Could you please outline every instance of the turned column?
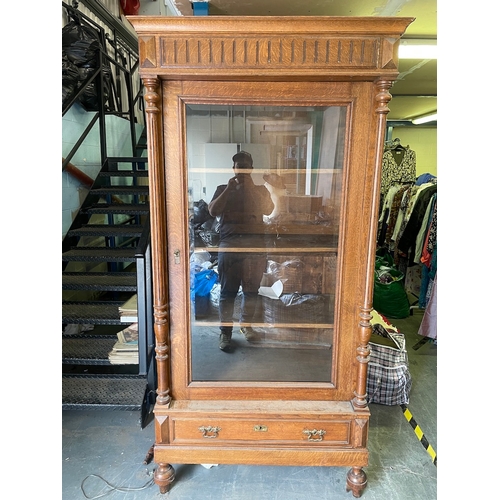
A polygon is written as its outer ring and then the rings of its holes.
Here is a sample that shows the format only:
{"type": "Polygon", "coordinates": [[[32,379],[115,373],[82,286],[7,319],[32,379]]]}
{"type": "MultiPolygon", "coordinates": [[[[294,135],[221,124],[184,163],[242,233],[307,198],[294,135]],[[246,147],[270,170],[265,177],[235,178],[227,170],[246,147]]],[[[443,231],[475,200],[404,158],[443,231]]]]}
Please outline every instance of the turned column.
{"type": "Polygon", "coordinates": [[[146,90],[144,97],[146,104],[147,135],[150,196],[150,219],[152,228],[151,237],[153,289],[154,328],[156,340],[157,386],[157,393],[156,404],[161,405],[169,405],[171,401],[170,388],[169,339],[168,285],[166,277],[168,273],[167,255],[166,208],[164,202],[165,180],[163,161],[162,120],[160,106],[161,93],[159,79],[146,77],[143,81],[146,90]]]}
{"type": "Polygon", "coordinates": [[[356,389],[352,403],[355,408],[363,409],[368,407],[366,391],[368,363],[370,350],[368,344],[372,332],[372,328],[370,323],[373,300],[374,272],[374,264],[376,248],[376,238],[378,223],[379,197],[381,170],[386,123],[386,116],[389,111],[388,104],[392,97],[388,90],[394,82],[380,79],[375,82],[377,91],[375,98],[376,106],[375,110],[377,122],[376,127],[376,146],[375,150],[373,175],[371,189],[371,204],[370,223],[368,235],[368,242],[364,283],[364,292],[363,303],[361,307],[359,327],[359,342],[357,350],[358,371],[356,389]]]}

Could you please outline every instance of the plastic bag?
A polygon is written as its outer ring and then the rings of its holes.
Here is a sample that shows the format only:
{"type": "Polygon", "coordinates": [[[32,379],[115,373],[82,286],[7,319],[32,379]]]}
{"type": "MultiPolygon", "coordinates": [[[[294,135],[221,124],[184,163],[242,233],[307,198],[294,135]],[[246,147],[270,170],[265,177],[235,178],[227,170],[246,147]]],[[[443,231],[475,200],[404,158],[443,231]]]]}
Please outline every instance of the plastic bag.
{"type": "Polygon", "coordinates": [[[276,300],[264,296],[262,300],[264,321],[268,323],[330,323],[334,318],[327,299],[324,295],[306,294],[295,293],[283,294],[276,300]]]}
{"type": "Polygon", "coordinates": [[[378,312],[390,318],[407,318],[410,314],[410,305],[406,291],[403,284],[404,274],[393,267],[386,265],[391,261],[385,257],[376,257],[374,282],[373,303],[373,308],[378,312]]]}
{"type": "Polygon", "coordinates": [[[80,75],[78,67],[73,63],[63,51],[62,56],[62,97],[63,109],[70,99],[75,92],[79,84],[80,80],[80,75]]]}
{"type": "Polygon", "coordinates": [[[196,296],[204,297],[208,297],[213,287],[218,281],[218,274],[212,269],[208,269],[195,273],[192,293],[196,296]]]}
{"type": "Polygon", "coordinates": [[[283,289],[284,293],[293,293],[298,290],[302,290],[302,282],[304,266],[304,262],[299,259],[292,259],[281,262],[277,262],[272,260],[268,260],[266,273],[273,277],[273,281],[280,280],[282,281],[284,287],[283,289]]]}
{"type": "MultiPolygon", "coordinates": [[[[96,79],[100,77],[96,77],[90,84],[86,86],[85,90],[79,98],[80,104],[88,111],[97,111],[99,104],[96,79]]],[[[102,66],[103,80],[103,91],[104,101],[107,102],[110,92],[111,69],[107,66],[102,66]]],[[[88,75],[92,74],[96,70],[93,68],[92,68],[82,70],[88,75]]],[[[87,76],[82,79],[84,81],[87,77],[87,76]]]]}
{"type": "Polygon", "coordinates": [[[82,22],[80,18],[76,15],[72,15],[72,20],[62,28],[62,50],[67,56],[69,60],[79,67],[92,63],[95,69],[97,63],[97,56],[101,46],[98,32],[94,29],[82,22]]]}
{"type": "Polygon", "coordinates": [[[211,314],[211,292],[218,281],[218,274],[212,269],[207,269],[202,271],[195,273],[191,291],[191,299],[194,305],[195,313],[195,318],[202,318],[211,314]]]}
{"type": "Polygon", "coordinates": [[[208,221],[213,221],[214,218],[210,215],[208,208],[208,204],[202,199],[194,203],[194,225],[200,225],[208,221]]]}
{"type": "MultiPolygon", "coordinates": [[[[71,63],[78,69],[79,77],[73,76],[73,85],[75,89],[98,70],[100,63],[99,54],[102,49],[102,45],[98,31],[85,23],[76,13],[69,13],[71,20],[62,29],[63,76],[63,91],[65,82],[64,77],[65,68],[71,63]]],[[[98,111],[98,95],[96,85],[97,78],[88,86],[79,98],[80,103],[88,111],[98,111]]],[[[110,93],[111,79],[111,70],[108,64],[102,64],[103,78],[103,87],[102,91],[105,103],[107,101],[110,93]]],[[[66,96],[63,92],[63,108],[71,96],[66,92],[66,96]]]]}

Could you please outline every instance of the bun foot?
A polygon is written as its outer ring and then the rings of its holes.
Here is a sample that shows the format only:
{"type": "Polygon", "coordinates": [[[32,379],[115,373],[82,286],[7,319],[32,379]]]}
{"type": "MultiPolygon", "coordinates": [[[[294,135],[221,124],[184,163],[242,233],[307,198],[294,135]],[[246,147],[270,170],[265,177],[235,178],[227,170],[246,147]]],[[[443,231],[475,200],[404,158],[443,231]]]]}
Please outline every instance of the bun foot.
{"type": "Polygon", "coordinates": [[[169,464],[160,463],[155,471],[154,475],[154,479],[155,483],[159,486],[160,493],[164,494],[168,492],[172,484],[175,479],[175,471],[173,467],[169,464]]]}
{"type": "Polygon", "coordinates": [[[366,487],[367,483],[367,478],[366,474],[361,467],[352,467],[347,474],[346,492],[352,491],[352,493],[355,498],[359,498],[366,487]]]}

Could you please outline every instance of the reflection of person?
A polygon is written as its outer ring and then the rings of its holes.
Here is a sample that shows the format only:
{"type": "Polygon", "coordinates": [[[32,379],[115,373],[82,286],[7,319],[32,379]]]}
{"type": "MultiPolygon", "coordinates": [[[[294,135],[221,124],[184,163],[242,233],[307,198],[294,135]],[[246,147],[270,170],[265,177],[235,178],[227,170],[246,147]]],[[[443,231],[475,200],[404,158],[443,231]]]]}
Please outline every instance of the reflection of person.
{"type": "Polygon", "coordinates": [[[243,292],[240,315],[240,331],[248,341],[255,340],[256,336],[250,325],[253,321],[258,300],[258,290],[266,265],[266,256],[262,252],[264,245],[264,227],[263,216],[273,211],[273,204],[269,193],[265,186],[256,185],[251,176],[253,161],[249,153],[242,151],[232,156],[234,177],[230,178],[227,184],[218,186],[208,207],[211,215],[220,217],[220,239],[218,259],[218,269],[220,284],[219,314],[221,323],[219,348],[224,351],[229,351],[232,332],[234,302],[240,286],[243,292]],[[255,248],[255,253],[241,252],[238,248],[255,248]]]}

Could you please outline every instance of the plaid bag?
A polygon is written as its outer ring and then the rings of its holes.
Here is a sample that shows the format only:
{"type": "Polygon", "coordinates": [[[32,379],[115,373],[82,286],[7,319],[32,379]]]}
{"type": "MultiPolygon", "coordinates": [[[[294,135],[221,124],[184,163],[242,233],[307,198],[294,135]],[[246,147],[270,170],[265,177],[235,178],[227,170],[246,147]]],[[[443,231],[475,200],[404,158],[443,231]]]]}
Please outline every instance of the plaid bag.
{"type": "Polygon", "coordinates": [[[369,345],[371,351],[368,363],[367,388],[368,402],[386,405],[395,405],[408,404],[412,381],[409,367],[404,334],[387,330],[380,324],[374,324],[373,333],[369,345]],[[382,343],[378,336],[385,339],[382,343]]]}

